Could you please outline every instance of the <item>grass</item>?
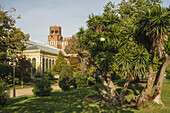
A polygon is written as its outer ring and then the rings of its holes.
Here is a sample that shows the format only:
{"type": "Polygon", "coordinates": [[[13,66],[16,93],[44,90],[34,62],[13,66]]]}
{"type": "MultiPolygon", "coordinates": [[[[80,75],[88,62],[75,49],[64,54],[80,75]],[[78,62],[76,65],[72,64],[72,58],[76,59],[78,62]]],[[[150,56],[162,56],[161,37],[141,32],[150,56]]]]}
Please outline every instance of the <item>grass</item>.
{"type": "MultiPolygon", "coordinates": [[[[15,89],[22,89],[21,85],[15,85],[15,89]]],[[[23,88],[29,88],[33,86],[30,85],[23,85],[23,88]]],[[[9,89],[13,89],[13,85],[11,85],[13,84],[9,85],[9,89]]]]}
{"type": "MultiPolygon", "coordinates": [[[[94,91],[92,87],[85,88],[79,89],[71,89],[71,91],[67,91],[65,92],[58,90],[52,92],[51,96],[43,97],[38,97],[33,95],[29,96],[19,97],[12,99],[11,97],[8,102],[6,106],[0,107],[0,113],[51,113],[115,113],[165,113],[169,113],[170,111],[170,95],[169,97],[170,91],[170,80],[165,80],[163,85],[162,98],[163,101],[165,105],[165,107],[151,103],[148,102],[146,106],[148,106],[146,108],[140,107],[136,107],[133,105],[125,105],[121,107],[114,106],[110,106],[103,101],[100,95],[95,91],[94,91]]],[[[127,92],[126,97],[130,98],[131,97],[138,94],[143,88],[140,84],[138,87],[133,84],[130,84],[132,85],[128,87],[128,91],[127,92]]],[[[121,84],[117,84],[117,89],[121,88],[121,84]]]]}

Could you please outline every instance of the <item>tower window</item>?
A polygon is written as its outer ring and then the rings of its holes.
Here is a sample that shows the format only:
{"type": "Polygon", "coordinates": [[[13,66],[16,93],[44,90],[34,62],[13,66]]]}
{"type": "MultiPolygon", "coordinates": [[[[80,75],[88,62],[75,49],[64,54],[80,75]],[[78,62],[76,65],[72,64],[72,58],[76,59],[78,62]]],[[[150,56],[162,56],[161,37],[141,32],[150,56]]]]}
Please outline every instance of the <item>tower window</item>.
{"type": "Polygon", "coordinates": [[[53,31],[52,29],[51,34],[54,34],[54,30],[53,31]]]}
{"type": "Polygon", "coordinates": [[[58,30],[55,30],[55,34],[58,34],[58,30]]]}
{"type": "Polygon", "coordinates": [[[63,40],[63,37],[60,37],[60,40],[63,40]]]}

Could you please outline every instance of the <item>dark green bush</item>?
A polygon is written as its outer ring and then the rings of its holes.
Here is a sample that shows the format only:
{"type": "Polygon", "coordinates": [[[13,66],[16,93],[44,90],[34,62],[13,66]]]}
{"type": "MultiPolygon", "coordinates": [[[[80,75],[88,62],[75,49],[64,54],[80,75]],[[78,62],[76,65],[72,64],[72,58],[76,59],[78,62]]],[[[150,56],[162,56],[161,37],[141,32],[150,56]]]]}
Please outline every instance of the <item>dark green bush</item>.
{"type": "Polygon", "coordinates": [[[52,90],[50,81],[46,79],[38,78],[37,77],[34,81],[33,90],[32,91],[35,95],[40,96],[49,96],[52,90]]]}
{"type": "Polygon", "coordinates": [[[20,84],[20,79],[19,78],[15,78],[15,82],[17,86],[18,85],[20,84]]]}
{"type": "Polygon", "coordinates": [[[44,73],[44,78],[51,80],[54,79],[54,75],[51,70],[46,70],[44,73]]]}
{"type": "Polygon", "coordinates": [[[73,85],[73,80],[74,82],[73,78],[73,74],[71,68],[67,65],[65,65],[62,70],[59,77],[59,87],[64,91],[69,91],[70,84],[71,85],[73,85]]]}
{"type": "Polygon", "coordinates": [[[5,104],[6,102],[9,98],[9,94],[8,89],[10,88],[7,87],[7,83],[0,79],[0,106],[5,104]]]}
{"type": "Polygon", "coordinates": [[[78,88],[83,87],[87,87],[88,85],[87,77],[83,74],[79,72],[75,72],[77,73],[74,73],[73,77],[75,81],[76,85],[78,88]]]}

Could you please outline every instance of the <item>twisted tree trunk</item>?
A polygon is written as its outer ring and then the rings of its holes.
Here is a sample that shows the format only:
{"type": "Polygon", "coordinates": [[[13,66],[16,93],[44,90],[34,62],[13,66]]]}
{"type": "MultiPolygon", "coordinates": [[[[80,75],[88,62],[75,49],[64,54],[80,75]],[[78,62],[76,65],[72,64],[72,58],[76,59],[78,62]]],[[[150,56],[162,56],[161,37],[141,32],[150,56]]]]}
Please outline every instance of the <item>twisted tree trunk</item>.
{"type": "Polygon", "coordinates": [[[165,61],[162,65],[160,71],[158,73],[159,75],[155,90],[155,91],[152,98],[153,98],[153,102],[157,103],[158,104],[164,105],[162,101],[161,100],[161,94],[162,90],[163,80],[164,76],[163,76],[165,72],[166,69],[170,63],[170,57],[167,53],[165,56],[165,61]]]}
{"type": "Polygon", "coordinates": [[[101,89],[100,87],[99,92],[103,97],[105,99],[111,104],[114,105],[118,105],[119,104],[118,99],[119,94],[118,94],[114,85],[112,81],[111,82],[111,77],[109,73],[108,72],[107,76],[106,80],[107,78],[107,83],[106,81],[102,76],[101,74],[99,77],[100,81],[101,81],[105,88],[106,89],[101,89]]]}
{"type": "Polygon", "coordinates": [[[23,88],[23,72],[21,72],[21,88],[23,88]]]}
{"type": "Polygon", "coordinates": [[[125,96],[125,95],[127,88],[129,85],[131,78],[132,77],[129,77],[125,84],[124,85],[124,86],[119,96],[119,101],[121,105],[125,104],[125,99],[126,101],[125,96]]]}
{"type": "Polygon", "coordinates": [[[149,96],[151,93],[151,91],[153,87],[156,76],[157,75],[153,75],[153,62],[154,54],[152,54],[151,59],[149,66],[148,80],[147,83],[146,88],[142,90],[142,92],[137,96],[132,99],[132,101],[135,101],[136,102],[136,106],[141,106],[142,104],[144,108],[145,106],[145,104],[144,103],[149,100],[150,100],[150,96],[149,96]]]}

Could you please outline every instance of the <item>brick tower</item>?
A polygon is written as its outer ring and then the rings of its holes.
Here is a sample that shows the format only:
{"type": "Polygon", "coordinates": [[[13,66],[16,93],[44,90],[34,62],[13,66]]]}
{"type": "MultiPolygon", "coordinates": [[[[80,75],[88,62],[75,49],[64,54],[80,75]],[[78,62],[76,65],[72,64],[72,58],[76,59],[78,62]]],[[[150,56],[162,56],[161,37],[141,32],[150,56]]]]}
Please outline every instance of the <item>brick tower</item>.
{"type": "Polygon", "coordinates": [[[60,49],[65,49],[65,47],[67,43],[67,38],[63,38],[61,34],[61,27],[59,26],[50,26],[50,32],[49,30],[50,34],[49,32],[50,35],[48,37],[48,44],[53,47],[60,49]]]}

